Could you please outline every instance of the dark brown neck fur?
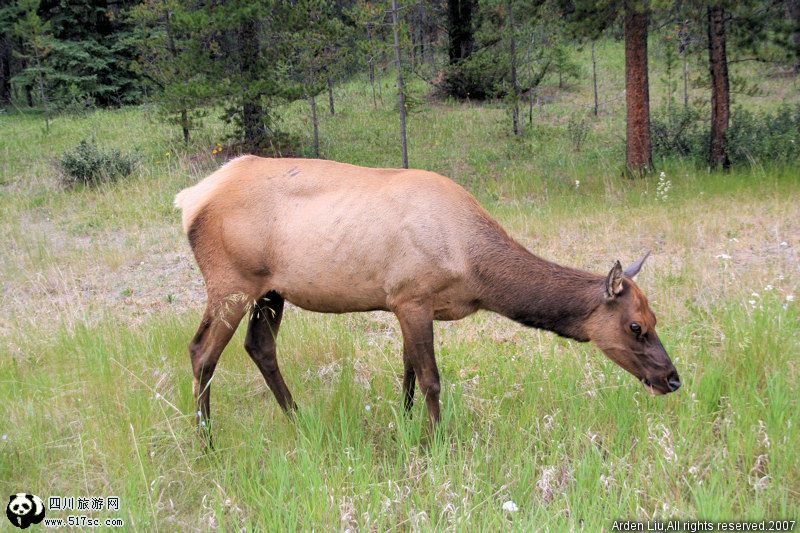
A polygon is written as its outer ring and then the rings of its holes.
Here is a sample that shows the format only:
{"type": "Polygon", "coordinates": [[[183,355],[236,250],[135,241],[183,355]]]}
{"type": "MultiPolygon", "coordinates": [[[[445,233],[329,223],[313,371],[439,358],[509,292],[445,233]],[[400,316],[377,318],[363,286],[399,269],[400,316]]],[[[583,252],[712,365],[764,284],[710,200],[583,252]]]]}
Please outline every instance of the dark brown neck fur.
{"type": "Polygon", "coordinates": [[[590,340],[584,328],[585,321],[604,300],[603,284],[604,277],[572,268],[561,266],[536,256],[504,234],[495,235],[474,250],[476,259],[473,270],[480,286],[482,308],[496,312],[527,326],[551,331],[561,336],[584,342],[590,340]]]}

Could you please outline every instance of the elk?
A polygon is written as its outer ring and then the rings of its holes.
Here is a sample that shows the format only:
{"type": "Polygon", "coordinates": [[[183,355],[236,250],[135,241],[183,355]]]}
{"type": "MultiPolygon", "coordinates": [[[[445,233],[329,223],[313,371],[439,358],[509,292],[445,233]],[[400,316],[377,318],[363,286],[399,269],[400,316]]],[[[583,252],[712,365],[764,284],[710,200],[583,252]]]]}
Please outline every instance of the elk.
{"type": "Polygon", "coordinates": [[[681,387],[678,374],[656,333],[656,318],[635,278],[648,254],[624,271],[617,260],[606,276],[558,265],[535,255],[514,240],[466,190],[441,174],[419,170],[365,168],[332,161],[305,159],[271,159],[247,155],[234,159],[194,186],[177,193],[174,204],[182,210],[182,224],[207,288],[207,305],[199,327],[189,346],[199,426],[208,428],[210,409],[210,382],[221,353],[244,315],[250,314],[244,347],[259,369],[281,408],[289,413],[297,407],[277,365],[276,340],[286,301],[306,310],[325,313],[392,311],[399,321],[403,338],[403,393],[405,410],[411,410],[416,380],[426,403],[431,426],[440,420],[440,378],[434,355],[433,320],[458,320],[482,309],[498,313],[526,326],[542,329],[582,342],[592,341],[613,361],[640,380],[651,394],[665,394],[681,387]]]}

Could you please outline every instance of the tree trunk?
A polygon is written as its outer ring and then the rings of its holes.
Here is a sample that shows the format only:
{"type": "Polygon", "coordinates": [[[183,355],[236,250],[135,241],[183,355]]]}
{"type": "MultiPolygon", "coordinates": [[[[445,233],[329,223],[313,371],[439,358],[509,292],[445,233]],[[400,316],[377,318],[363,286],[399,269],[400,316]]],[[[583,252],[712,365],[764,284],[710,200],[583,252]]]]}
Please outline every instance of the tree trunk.
{"type": "Polygon", "coordinates": [[[594,101],[594,106],[593,110],[595,116],[598,116],[599,111],[598,90],[597,76],[596,65],[596,52],[595,54],[596,43],[592,42],[591,54],[592,66],[593,93],[594,101]]]}
{"type": "Polygon", "coordinates": [[[312,120],[313,130],[313,144],[315,157],[320,158],[319,139],[319,129],[317,111],[316,101],[315,96],[309,96],[308,99],[310,106],[312,120]]]}
{"type": "Polygon", "coordinates": [[[473,50],[474,44],[474,36],[472,26],[472,13],[475,0],[448,0],[448,33],[449,43],[448,52],[450,65],[455,64],[470,56],[473,50]]]}
{"type": "Polygon", "coordinates": [[[522,134],[519,117],[519,86],[517,76],[517,60],[516,47],[515,30],[512,4],[512,0],[507,0],[506,4],[507,14],[507,27],[509,42],[510,72],[512,107],[512,111],[513,133],[518,136],[522,134]]]}
{"type": "Polygon", "coordinates": [[[0,35],[0,106],[7,106],[11,104],[11,85],[10,81],[11,75],[10,63],[11,59],[11,40],[7,34],[4,33],[0,35]]]}
{"type": "Polygon", "coordinates": [[[374,108],[377,109],[377,104],[375,88],[375,74],[374,55],[372,54],[373,48],[372,43],[373,39],[372,35],[371,26],[368,22],[367,27],[367,33],[369,45],[369,55],[368,60],[369,72],[369,76],[371,87],[373,103],[374,108]]]}
{"type": "Polygon", "coordinates": [[[530,88],[529,93],[529,103],[528,124],[532,124],[533,113],[534,103],[534,94],[535,90],[530,88]]]}
{"type": "Polygon", "coordinates": [[[327,85],[329,105],[329,111],[331,116],[335,115],[334,95],[333,90],[333,84],[330,74],[327,77],[327,85]]]}
{"type": "Polygon", "coordinates": [[[726,133],[729,125],[730,107],[729,82],[727,64],[725,26],[725,9],[720,5],[708,6],[708,41],[712,96],[711,101],[711,133],[709,149],[709,164],[712,169],[721,167],[727,170],[730,166],[726,145],[726,133]]]}
{"type": "Polygon", "coordinates": [[[787,10],[791,21],[794,25],[795,30],[792,35],[792,42],[794,46],[795,59],[794,72],[796,74],[800,74],[800,0],[787,0],[787,10]]]}
{"type": "MultiPolygon", "coordinates": [[[[267,136],[264,121],[265,115],[261,100],[261,94],[244,94],[242,105],[242,126],[245,148],[255,153],[260,153],[267,143],[267,136]]],[[[247,19],[239,26],[239,59],[241,72],[245,80],[255,80],[258,76],[259,36],[257,20],[247,19]]]]}
{"type": "Polygon", "coordinates": [[[188,114],[186,110],[182,109],[180,114],[181,118],[180,117],[182,131],[183,135],[184,144],[188,145],[190,140],[190,129],[189,125],[188,114]]]}
{"type": "Polygon", "coordinates": [[[628,173],[634,176],[639,176],[652,170],[652,151],[650,133],[649,90],[647,44],[648,22],[649,15],[646,7],[642,8],[636,5],[635,0],[628,0],[625,5],[624,29],[625,39],[625,74],[626,96],[626,165],[628,173]]]}
{"type": "Polygon", "coordinates": [[[34,44],[34,56],[36,63],[38,84],[40,93],[40,97],[42,102],[45,121],[46,131],[49,132],[49,104],[46,92],[44,75],[41,60],[40,50],[34,44]]]}
{"type": "Polygon", "coordinates": [[[409,168],[407,150],[406,125],[406,116],[404,90],[404,82],[403,78],[399,38],[398,27],[398,11],[397,0],[392,0],[392,22],[394,42],[395,59],[397,75],[398,102],[400,118],[400,135],[402,154],[402,160],[403,168],[409,168]]]}
{"type": "Polygon", "coordinates": [[[687,110],[689,105],[688,78],[689,80],[688,57],[689,33],[686,20],[681,23],[680,36],[680,50],[683,68],[683,96],[684,110],[687,110]]]}
{"type": "MultiPolygon", "coordinates": [[[[167,40],[166,42],[168,50],[173,60],[178,61],[178,52],[175,44],[170,22],[171,14],[165,0],[164,2],[164,23],[167,40]]],[[[183,135],[184,143],[188,145],[190,138],[190,127],[187,109],[183,106],[180,110],[180,123],[183,135]]]]}

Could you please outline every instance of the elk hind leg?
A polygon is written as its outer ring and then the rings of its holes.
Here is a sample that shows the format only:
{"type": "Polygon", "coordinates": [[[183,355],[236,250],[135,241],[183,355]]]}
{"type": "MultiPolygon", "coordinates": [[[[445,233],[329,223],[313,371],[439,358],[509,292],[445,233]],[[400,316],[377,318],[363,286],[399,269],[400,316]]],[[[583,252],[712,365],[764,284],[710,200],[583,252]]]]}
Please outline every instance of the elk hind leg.
{"type": "Polygon", "coordinates": [[[246,297],[242,295],[234,295],[226,299],[219,300],[210,298],[199,327],[189,346],[189,350],[194,377],[193,389],[196,406],[197,425],[206,438],[209,445],[211,444],[210,427],[210,386],[220,355],[230,340],[243,316],[247,305],[246,297]]]}
{"type": "Polygon", "coordinates": [[[245,349],[258,367],[280,406],[287,413],[296,409],[296,405],[279,369],[276,354],[276,337],[281,323],[284,305],[284,299],[275,292],[269,292],[257,301],[251,315],[245,342],[245,349]]]}

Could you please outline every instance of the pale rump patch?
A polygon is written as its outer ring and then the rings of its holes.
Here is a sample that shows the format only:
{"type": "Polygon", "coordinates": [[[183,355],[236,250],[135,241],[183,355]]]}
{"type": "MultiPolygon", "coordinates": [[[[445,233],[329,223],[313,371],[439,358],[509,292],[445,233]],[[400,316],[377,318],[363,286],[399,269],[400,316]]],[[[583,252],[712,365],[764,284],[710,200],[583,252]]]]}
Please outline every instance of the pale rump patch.
{"type": "Polygon", "coordinates": [[[220,185],[232,177],[236,175],[236,171],[240,164],[255,157],[251,155],[243,155],[228,162],[219,169],[195,185],[182,190],[175,197],[174,202],[174,206],[182,210],[182,225],[184,232],[188,232],[194,219],[200,211],[208,202],[220,185]]]}

